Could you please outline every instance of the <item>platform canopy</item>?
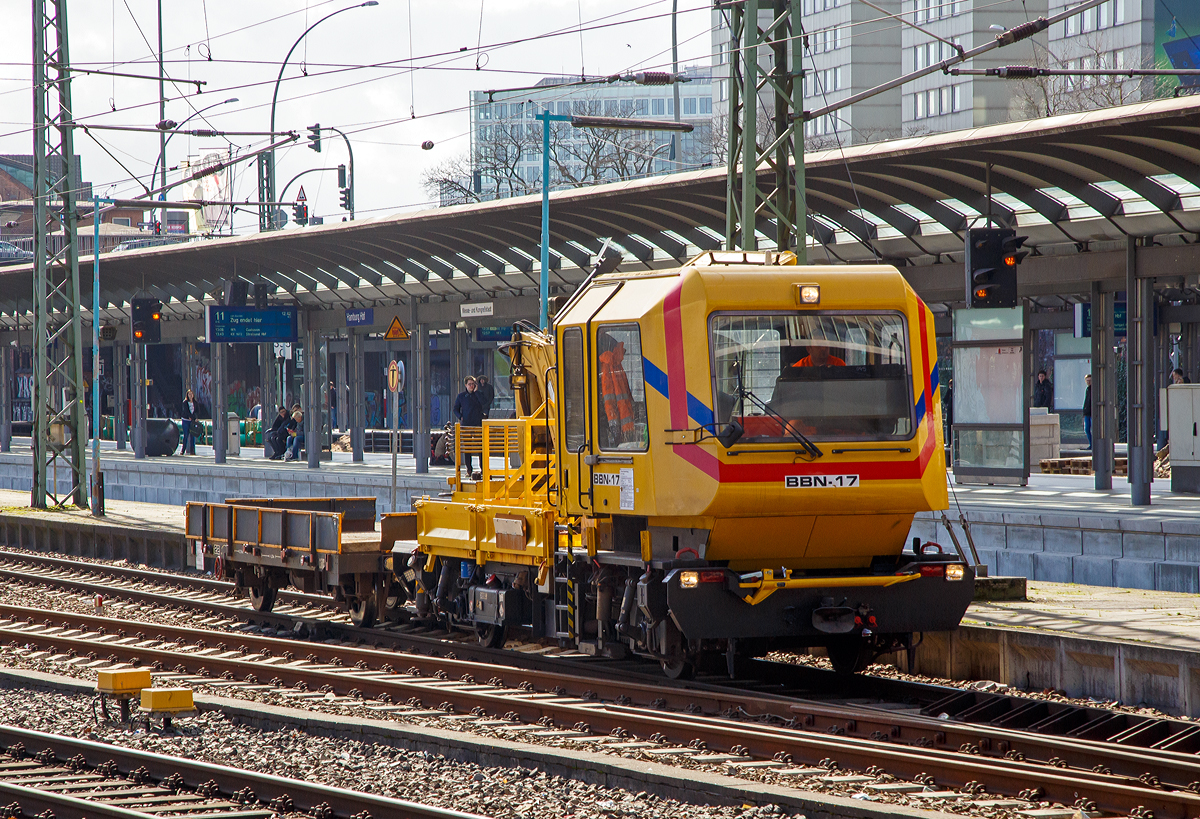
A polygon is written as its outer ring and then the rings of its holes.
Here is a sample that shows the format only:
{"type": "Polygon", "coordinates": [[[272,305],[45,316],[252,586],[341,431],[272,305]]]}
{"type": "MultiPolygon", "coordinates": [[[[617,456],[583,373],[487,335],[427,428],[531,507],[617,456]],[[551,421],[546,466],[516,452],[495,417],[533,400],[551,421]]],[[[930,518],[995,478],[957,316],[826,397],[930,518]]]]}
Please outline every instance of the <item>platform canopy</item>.
{"type": "MultiPolygon", "coordinates": [[[[1200,253],[1191,250],[1200,233],[1200,99],[1182,98],[809,153],[806,157],[810,263],[883,261],[901,266],[918,291],[931,302],[961,300],[963,231],[988,215],[1028,236],[1034,254],[1021,269],[1022,293],[1085,293],[1091,279],[1123,277],[1126,237],[1156,237],[1154,275],[1180,275],[1200,270],[1200,253]]],[[[195,315],[229,277],[266,282],[312,308],[360,305],[420,297],[456,301],[532,294],[538,286],[540,195],[302,228],[101,255],[101,300],[114,315],[140,288],[164,298],[167,316],[195,315]]],[[[551,193],[551,287],[569,290],[607,238],[624,248],[627,266],[659,267],[678,263],[699,250],[719,248],[725,228],[726,171],[717,168],[551,193]]],[[[0,309],[6,326],[29,321],[31,267],[0,267],[0,309]]],[[[773,222],[763,218],[758,226],[764,249],[772,246],[773,222]]],[[[90,293],[91,258],[81,261],[85,293],[90,293]]]]}

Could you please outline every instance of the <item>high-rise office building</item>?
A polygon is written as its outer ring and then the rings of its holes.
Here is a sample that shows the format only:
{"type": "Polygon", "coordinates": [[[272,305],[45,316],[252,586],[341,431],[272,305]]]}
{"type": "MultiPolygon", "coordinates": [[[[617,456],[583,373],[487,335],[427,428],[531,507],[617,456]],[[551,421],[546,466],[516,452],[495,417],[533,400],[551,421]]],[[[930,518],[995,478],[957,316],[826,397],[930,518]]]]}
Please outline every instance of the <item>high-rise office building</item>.
{"type": "MultiPolygon", "coordinates": [[[[543,134],[536,115],[545,109],[556,114],[674,120],[674,95],[672,85],[646,85],[625,81],[606,82],[600,77],[582,85],[576,77],[546,77],[529,90],[497,92],[475,91],[471,96],[470,179],[443,188],[442,202],[503,198],[541,191],[543,134]]],[[[551,130],[551,190],[712,166],[714,158],[711,73],[708,66],[688,66],[681,71],[689,80],[680,86],[680,119],[693,125],[693,132],[680,134],[675,146],[670,132],[573,128],[569,123],[555,123],[551,130]]]]}

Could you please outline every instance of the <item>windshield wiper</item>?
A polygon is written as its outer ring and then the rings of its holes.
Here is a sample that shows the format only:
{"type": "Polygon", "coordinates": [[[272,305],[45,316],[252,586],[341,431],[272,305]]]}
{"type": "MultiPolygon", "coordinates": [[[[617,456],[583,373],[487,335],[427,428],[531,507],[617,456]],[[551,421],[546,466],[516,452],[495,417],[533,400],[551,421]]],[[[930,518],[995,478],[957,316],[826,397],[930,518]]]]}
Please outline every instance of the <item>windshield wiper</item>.
{"type": "Polygon", "coordinates": [[[737,376],[737,385],[736,390],[740,401],[739,414],[744,417],[744,403],[747,398],[757,407],[773,418],[780,422],[782,429],[796,441],[812,459],[823,457],[824,453],[809,439],[793,427],[792,423],[759,399],[744,386],[742,379],[742,370],[740,361],[735,361],[733,365],[737,376]]]}

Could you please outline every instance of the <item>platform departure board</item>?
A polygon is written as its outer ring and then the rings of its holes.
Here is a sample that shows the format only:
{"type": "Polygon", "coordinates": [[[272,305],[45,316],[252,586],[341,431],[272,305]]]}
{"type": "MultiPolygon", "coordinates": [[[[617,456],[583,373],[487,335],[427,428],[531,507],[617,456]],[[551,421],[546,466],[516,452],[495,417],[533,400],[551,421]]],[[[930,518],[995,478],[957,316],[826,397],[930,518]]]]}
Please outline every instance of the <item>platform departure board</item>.
{"type": "Polygon", "coordinates": [[[209,306],[206,310],[207,341],[211,343],[257,343],[296,342],[298,338],[298,308],[286,306],[261,308],[209,306]]]}

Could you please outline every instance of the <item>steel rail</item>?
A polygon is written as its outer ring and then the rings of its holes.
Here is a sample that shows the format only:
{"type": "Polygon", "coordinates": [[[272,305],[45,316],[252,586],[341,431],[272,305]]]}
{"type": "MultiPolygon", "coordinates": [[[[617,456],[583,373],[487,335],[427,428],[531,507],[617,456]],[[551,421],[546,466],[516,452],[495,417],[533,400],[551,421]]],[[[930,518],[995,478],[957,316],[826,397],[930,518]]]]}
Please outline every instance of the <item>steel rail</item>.
{"type": "MultiPolygon", "coordinates": [[[[289,799],[297,812],[308,811],[326,804],[337,817],[360,816],[364,813],[376,819],[482,819],[478,815],[257,772],[101,743],[0,724],[0,742],[6,745],[20,743],[30,755],[48,750],[61,760],[81,755],[91,767],[113,760],[121,771],[143,769],[154,779],[159,781],[177,773],[187,787],[194,788],[210,781],[216,781],[222,794],[229,796],[248,788],[264,804],[276,799],[289,799]]],[[[89,816],[101,815],[102,803],[76,799],[86,805],[89,816]]],[[[114,819],[143,818],[146,813],[112,814],[114,819]]]]}
{"type": "MultiPolygon", "coordinates": [[[[381,648],[386,643],[406,649],[404,663],[427,675],[440,673],[455,680],[466,675],[512,687],[526,687],[664,710],[705,713],[800,727],[815,732],[848,735],[959,750],[994,758],[1011,756],[1082,769],[1108,770],[1131,779],[1162,782],[1174,788],[1197,790],[1200,780],[1196,757],[1189,753],[1165,751],[1128,741],[1080,741],[1073,737],[952,719],[941,720],[866,706],[824,705],[785,691],[778,683],[784,676],[793,688],[800,680],[824,690],[835,680],[843,696],[863,695],[901,702],[914,698],[925,703],[971,693],[963,689],[887,679],[832,677],[827,671],[756,661],[753,671],[776,683],[766,691],[744,685],[662,680],[657,674],[598,667],[592,657],[584,661],[542,658],[413,635],[398,637],[386,631],[343,626],[343,635],[373,641],[376,649],[304,643],[318,661],[384,666],[397,659],[381,648]],[[440,656],[448,646],[451,657],[440,656]],[[469,655],[459,660],[456,651],[469,655]]],[[[0,614],[20,618],[32,617],[90,631],[132,628],[165,636],[167,640],[206,644],[214,633],[198,629],[148,624],[0,605],[0,614]]],[[[225,582],[112,566],[123,577],[169,585],[173,579],[198,580],[217,593],[233,588],[225,582]]],[[[282,654],[298,646],[295,641],[234,632],[238,642],[253,653],[282,654]]],[[[108,566],[0,551],[0,559],[13,556],[66,571],[108,566]]],[[[1105,714],[1118,734],[1123,721],[1151,723],[1153,719],[1108,709],[1081,709],[1105,714]]],[[[1076,706],[1005,695],[1015,706],[1030,705],[1057,711],[1076,706]]],[[[161,605],[177,605],[181,601],[152,592],[116,590],[161,605]]],[[[32,574],[24,579],[78,584],[84,581],[32,574]]],[[[251,610],[235,607],[230,616],[250,616],[251,610]]],[[[186,601],[189,605],[218,606],[210,601],[186,601]]],[[[295,615],[282,615],[287,623],[295,622],[295,615]]],[[[318,630],[326,621],[311,621],[318,630]]],[[[1148,725],[1147,735],[1161,727],[1148,725]]]]}
{"type": "MultiPolygon", "coordinates": [[[[248,623],[292,630],[300,622],[312,639],[334,638],[396,648],[403,651],[419,651],[433,657],[448,652],[483,663],[503,663],[531,670],[577,672],[581,665],[595,664],[612,665],[608,660],[597,658],[580,658],[569,660],[482,646],[471,642],[450,640],[384,628],[361,628],[351,623],[326,620],[322,617],[257,611],[243,602],[233,602],[234,585],[225,581],[107,566],[93,563],[79,563],[55,558],[0,551],[0,561],[41,564],[70,572],[91,572],[94,566],[97,574],[121,572],[121,576],[162,586],[193,586],[199,592],[228,594],[230,602],[172,597],[168,590],[153,591],[143,588],[113,587],[70,576],[32,573],[0,565],[0,578],[24,580],[91,594],[99,592],[140,603],[178,608],[182,606],[203,607],[214,614],[248,623]]],[[[332,605],[334,599],[313,594],[295,593],[289,595],[297,605],[332,605]]],[[[605,673],[629,680],[643,680],[647,676],[606,667],[605,673]]]]}
{"type": "MultiPolygon", "coordinates": [[[[1088,771],[1062,769],[1020,760],[1002,759],[846,736],[823,735],[763,724],[743,724],[716,718],[638,710],[566,697],[476,684],[379,672],[348,673],[280,664],[265,666],[260,662],[212,655],[203,656],[108,642],[103,645],[113,661],[173,667],[191,675],[199,671],[256,684],[259,674],[272,673],[282,686],[319,686],[337,694],[355,694],[374,700],[409,702],[412,708],[438,711],[500,716],[532,724],[573,725],[582,730],[627,734],[631,728],[644,737],[656,736],[681,745],[703,742],[706,748],[724,750],[732,755],[771,759],[783,755],[812,764],[830,758],[854,769],[881,768],[893,776],[910,780],[932,774],[939,782],[958,787],[981,782],[992,792],[1019,796],[1035,782],[1043,790],[1041,798],[1069,805],[1079,798],[1091,799],[1103,810],[1125,813],[1149,809],[1158,817],[1188,817],[1200,814],[1200,793],[1157,789],[1126,777],[1088,771]]],[[[83,655],[98,648],[96,642],[73,636],[0,626],[0,638],[83,655]]]]}
{"type": "MultiPolygon", "coordinates": [[[[400,655],[378,649],[303,643],[313,663],[340,667],[350,672],[388,673],[382,667],[403,664],[429,678],[440,673],[452,681],[469,677],[516,689],[526,688],[602,702],[794,727],[817,733],[856,736],[904,745],[911,743],[1002,758],[1011,753],[1044,764],[1057,759],[1083,770],[1106,767],[1117,775],[1136,779],[1151,777],[1182,790],[1200,779],[1200,759],[1192,755],[1096,741],[1087,741],[945,720],[858,705],[836,705],[766,693],[749,693],[716,685],[684,689],[659,683],[620,681],[584,674],[521,669],[448,658],[431,658],[416,654],[400,655]]],[[[29,622],[34,630],[40,620],[44,628],[84,631],[98,656],[111,639],[135,630],[138,642],[154,639],[198,650],[209,647],[215,637],[227,637],[247,659],[287,656],[299,647],[295,641],[247,634],[218,634],[200,629],[59,612],[0,604],[0,617],[29,622]]],[[[264,673],[272,667],[258,660],[264,673]]],[[[0,619],[0,628],[12,625],[0,619]]]]}

